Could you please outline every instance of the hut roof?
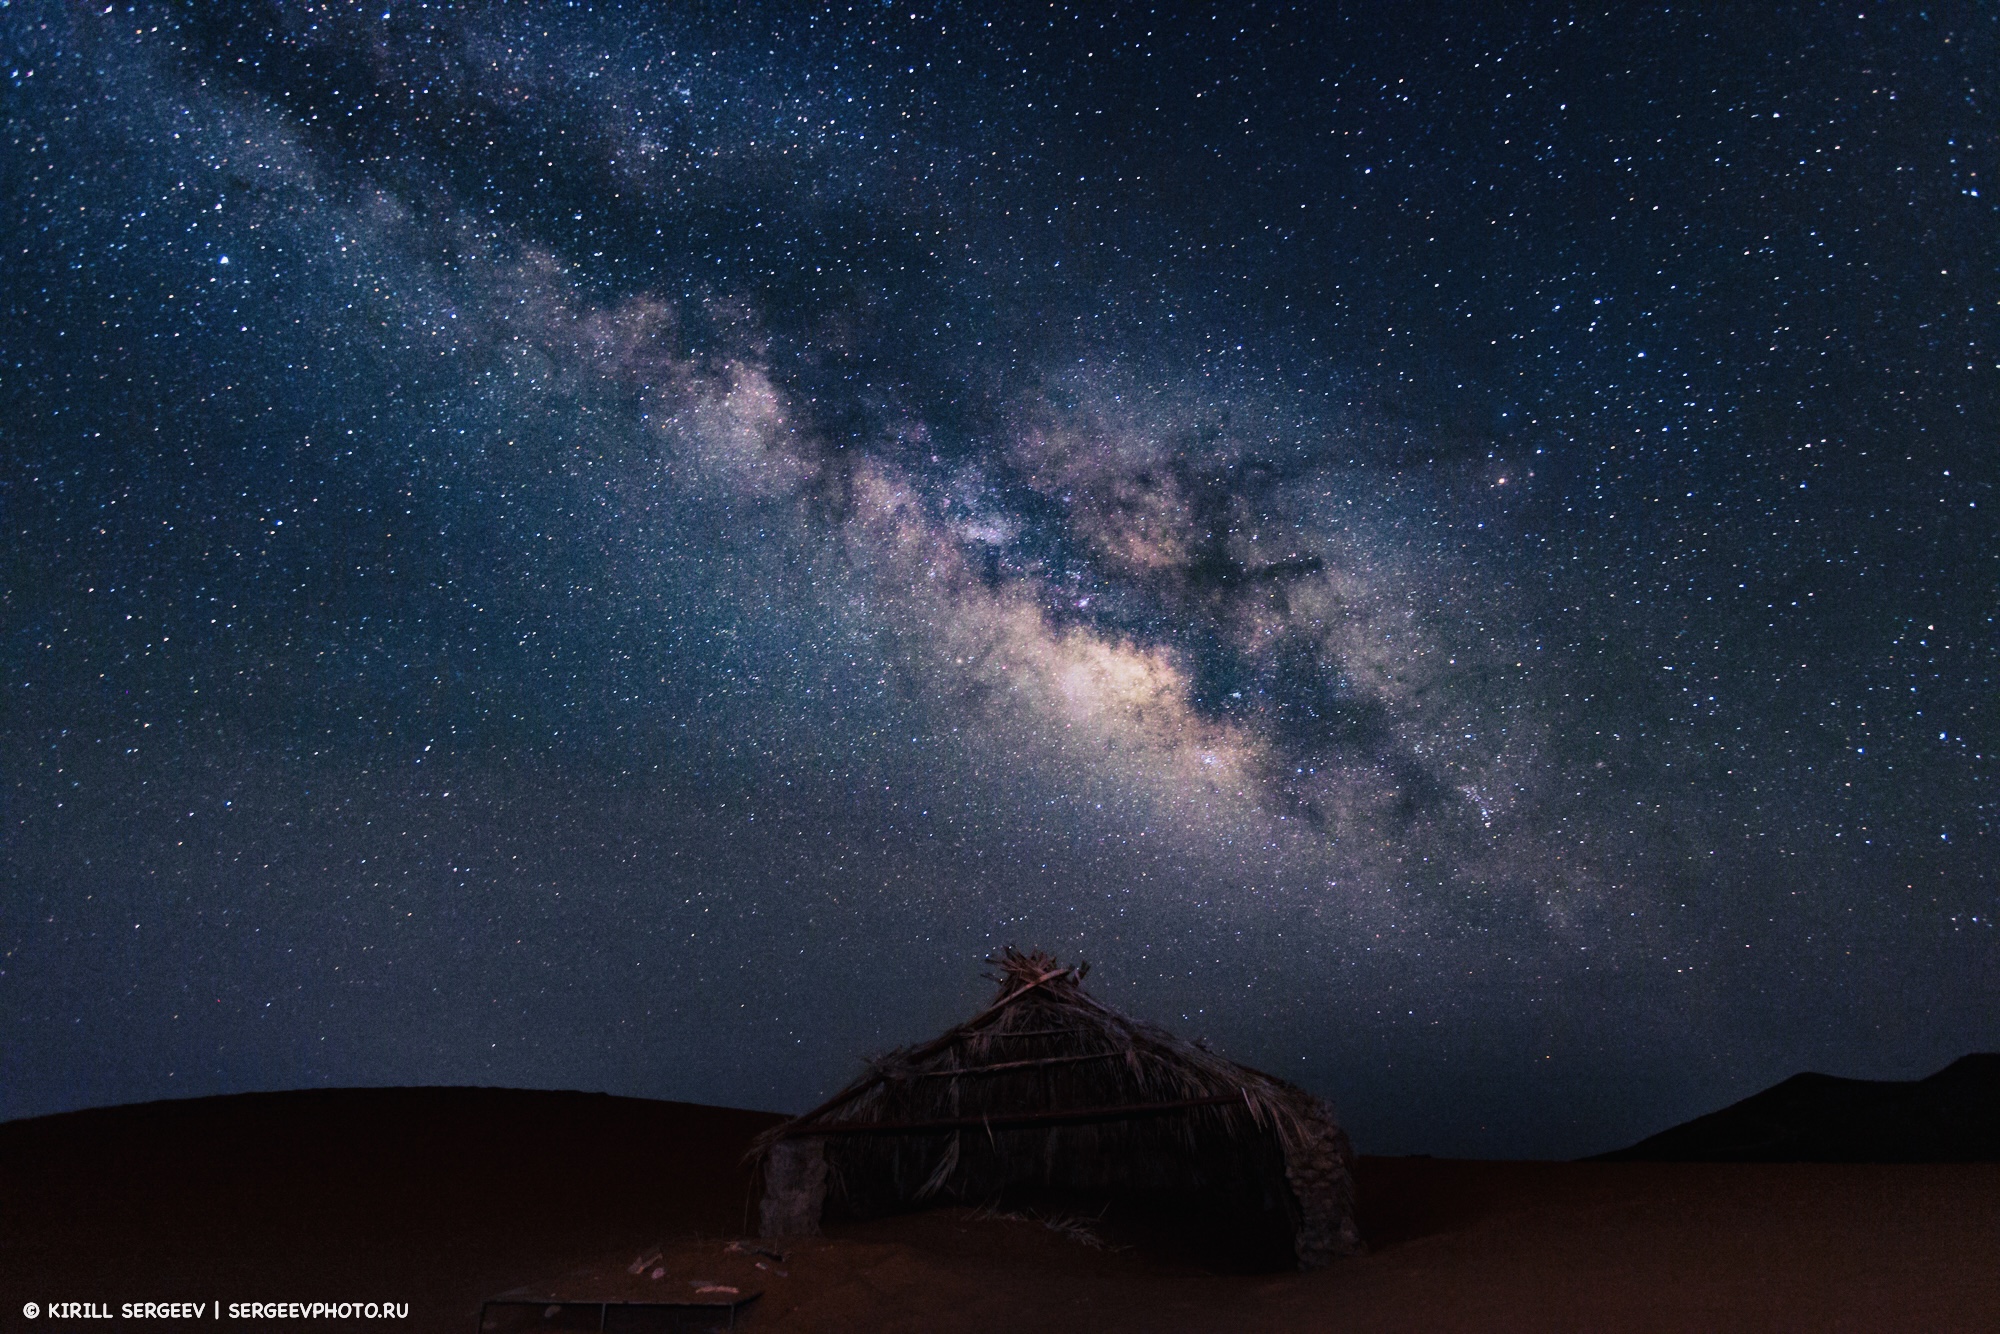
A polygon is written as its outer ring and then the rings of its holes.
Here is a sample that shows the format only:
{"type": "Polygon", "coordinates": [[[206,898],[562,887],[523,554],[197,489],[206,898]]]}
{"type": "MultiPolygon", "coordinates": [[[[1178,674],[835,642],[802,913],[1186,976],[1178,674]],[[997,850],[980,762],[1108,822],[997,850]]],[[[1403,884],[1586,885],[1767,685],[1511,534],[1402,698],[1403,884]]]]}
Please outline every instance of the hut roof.
{"type": "MultiPolygon", "coordinates": [[[[1135,1182],[1163,1190],[1191,1182],[1212,1187],[1223,1177],[1261,1179],[1266,1195],[1279,1194],[1294,1224],[1317,1236],[1329,1226],[1346,1240],[1300,1241],[1300,1262],[1358,1247],[1351,1220],[1350,1151],[1327,1106],[1308,1092],[1114,1010],[1082,989],[1089,965],[1064,966],[1045,953],[1009,949],[992,960],[998,995],[971,1018],[927,1042],[891,1051],[830,1100],[760,1136],[751,1155],[765,1165],[767,1229],[779,1195],[874,1197],[901,1204],[998,1194],[1037,1174],[1043,1183],[1110,1188],[1135,1182]],[[814,1145],[810,1181],[797,1175],[805,1143],[814,1145]]],[[[796,1202],[790,1228],[811,1230],[819,1205],[796,1202]]]]}

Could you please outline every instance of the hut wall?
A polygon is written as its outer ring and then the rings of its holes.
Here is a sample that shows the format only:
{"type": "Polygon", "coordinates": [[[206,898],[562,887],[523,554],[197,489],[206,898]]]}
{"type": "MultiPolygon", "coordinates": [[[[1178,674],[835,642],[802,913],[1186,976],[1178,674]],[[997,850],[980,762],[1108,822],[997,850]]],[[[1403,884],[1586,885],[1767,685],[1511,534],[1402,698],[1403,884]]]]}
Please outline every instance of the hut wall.
{"type": "Polygon", "coordinates": [[[1354,1184],[1351,1170],[1352,1150],[1344,1132],[1326,1115],[1302,1118],[1304,1134],[1286,1153],[1286,1175],[1301,1213],[1295,1244],[1299,1268],[1307,1270],[1323,1267],[1334,1257],[1361,1254],[1365,1249],[1354,1216],[1354,1184]]]}
{"type": "Polygon", "coordinates": [[[760,1236],[770,1238],[818,1234],[826,1196],[828,1170],[823,1137],[814,1136],[778,1139],[764,1160],[765,1187],[760,1214],[760,1236]]]}

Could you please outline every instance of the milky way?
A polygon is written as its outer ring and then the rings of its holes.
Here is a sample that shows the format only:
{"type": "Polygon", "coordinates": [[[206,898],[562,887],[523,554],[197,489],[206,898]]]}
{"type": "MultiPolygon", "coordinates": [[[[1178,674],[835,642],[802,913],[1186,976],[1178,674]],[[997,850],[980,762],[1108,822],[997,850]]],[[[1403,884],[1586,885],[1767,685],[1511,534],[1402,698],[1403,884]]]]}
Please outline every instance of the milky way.
{"type": "Polygon", "coordinates": [[[978,962],[1005,942],[1091,959],[1104,997],[1334,1098],[1366,1150],[1511,1155],[1606,1149],[1803,1068],[1911,1077],[2000,1038],[1992,840],[2000,369],[1992,14],[1813,11],[1760,25],[1528,8],[1504,22],[1222,8],[1178,15],[908,7],[851,12],[313,5],[84,8],[0,6],[7,47],[0,503],[7,523],[0,1115],[253,1088],[448,1082],[564,1087],[794,1109],[847,1079],[858,1059],[946,1024],[983,994],[978,962]]]}

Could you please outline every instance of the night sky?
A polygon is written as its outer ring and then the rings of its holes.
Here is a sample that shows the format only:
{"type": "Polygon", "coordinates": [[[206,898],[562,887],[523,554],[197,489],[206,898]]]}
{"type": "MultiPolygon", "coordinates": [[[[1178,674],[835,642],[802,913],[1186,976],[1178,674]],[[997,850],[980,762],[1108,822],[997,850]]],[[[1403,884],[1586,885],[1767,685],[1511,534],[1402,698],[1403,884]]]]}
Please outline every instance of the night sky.
{"type": "Polygon", "coordinates": [[[796,7],[0,4],[0,767],[0,1116],[265,1088],[448,1083],[573,1088],[795,1111],[982,1001],[981,959],[1008,943],[1090,959],[1097,996],[1333,1098],[1363,1152],[1563,1156],[1608,1149],[1802,1071],[1907,1079],[2000,1041],[2000,630],[2000,12],[1988,5],[1336,7],[796,7]]]}

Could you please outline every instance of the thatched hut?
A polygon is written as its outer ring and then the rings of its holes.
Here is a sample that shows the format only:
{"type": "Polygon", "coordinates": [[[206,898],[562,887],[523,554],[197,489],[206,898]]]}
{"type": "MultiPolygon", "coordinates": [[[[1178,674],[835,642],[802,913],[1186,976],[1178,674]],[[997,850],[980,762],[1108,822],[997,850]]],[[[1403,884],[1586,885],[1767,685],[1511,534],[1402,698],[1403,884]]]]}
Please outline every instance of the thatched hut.
{"type": "Polygon", "coordinates": [[[1088,965],[1063,968],[1050,956],[1007,949],[996,961],[999,995],[975,1016],[931,1041],[892,1052],[826,1103],[764,1134],[751,1149],[763,1182],[761,1229],[766,1237],[815,1233],[823,1220],[867,1217],[943,1203],[1099,1214],[1109,1209],[1148,1220],[1174,1219],[1228,1241],[1238,1253],[1260,1246],[1263,1260],[1314,1268],[1362,1248],[1353,1215],[1352,1147],[1325,1102],[1283,1081],[1230,1061],[1095,1001],[1081,986],[1088,965]]]}

